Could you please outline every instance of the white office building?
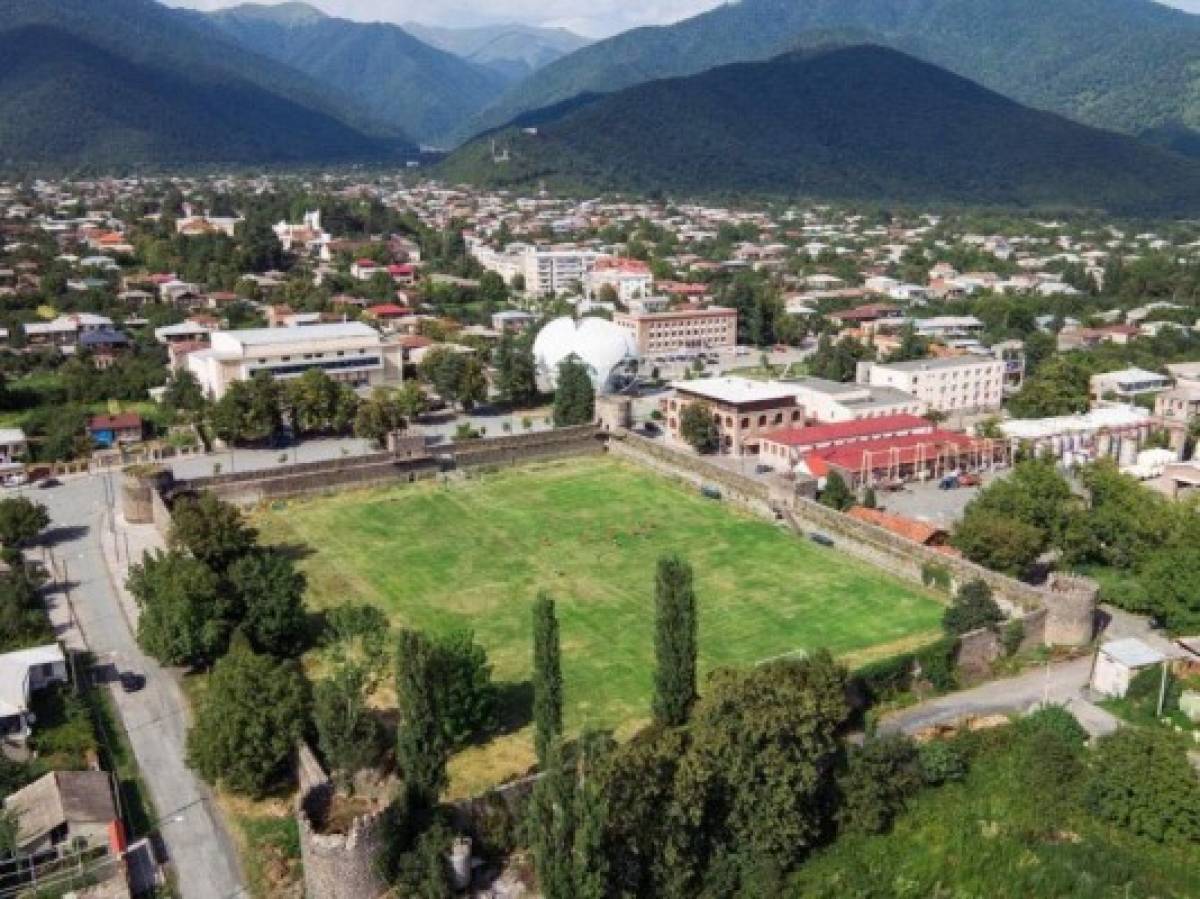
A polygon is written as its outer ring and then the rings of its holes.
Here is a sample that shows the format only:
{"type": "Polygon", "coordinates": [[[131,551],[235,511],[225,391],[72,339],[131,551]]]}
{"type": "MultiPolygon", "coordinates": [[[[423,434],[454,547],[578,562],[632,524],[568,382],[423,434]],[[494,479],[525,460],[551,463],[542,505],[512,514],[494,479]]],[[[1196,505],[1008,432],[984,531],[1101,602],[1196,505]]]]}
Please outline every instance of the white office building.
{"type": "Polygon", "coordinates": [[[998,411],[1002,403],[1006,367],[1003,360],[988,356],[965,355],[890,363],[884,362],[859,362],[857,382],[875,387],[889,387],[914,396],[923,404],[925,410],[948,413],[998,411]]]}
{"type": "Polygon", "coordinates": [[[400,381],[402,377],[402,348],[384,342],[379,332],[361,322],[212,332],[210,347],[187,354],[187,366],[210,395],[219,400],[233,382],[251,379],[257,372],[266,371],[277,379],[295,378],[314,368],[323,370],[333,379],[358,388],[400,381]]]}

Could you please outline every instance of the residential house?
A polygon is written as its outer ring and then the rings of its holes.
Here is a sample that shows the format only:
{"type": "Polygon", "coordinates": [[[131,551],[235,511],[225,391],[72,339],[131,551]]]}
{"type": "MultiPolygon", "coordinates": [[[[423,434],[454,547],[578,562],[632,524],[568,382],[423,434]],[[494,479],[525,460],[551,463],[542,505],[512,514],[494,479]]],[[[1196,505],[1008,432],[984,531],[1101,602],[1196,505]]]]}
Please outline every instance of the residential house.
{"type": "Polygon", "coordinates": [[[110,849],[115,855],[125,847],[123,826],[115,804],[112,776],[106,771],[86,770],[82,771],[52,771],[4,799],[4,811],[16,820],[16,848],[19,854],[45,860],[90,849],[110,849]]]}
{"type": "Polygon", "coordinates": [[[94,416],[90,419],[87,427],[89,435],[98,447],[107,448],[122,444],[137,443],[143,439],[144,427],[141,416],[133,411],[118,414],[94,416]]]}

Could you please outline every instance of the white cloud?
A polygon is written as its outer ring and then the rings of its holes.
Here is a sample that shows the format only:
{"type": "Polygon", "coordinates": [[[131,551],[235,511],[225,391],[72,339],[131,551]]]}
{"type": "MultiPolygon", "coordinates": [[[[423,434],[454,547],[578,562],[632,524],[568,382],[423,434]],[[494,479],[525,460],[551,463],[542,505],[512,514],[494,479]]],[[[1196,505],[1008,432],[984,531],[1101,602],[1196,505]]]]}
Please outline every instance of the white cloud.
{"type": "Polygon", "coordinates": [[[1181,9],[1188,12],[1200,14],[1200,0],[1159,0],[1167,5],[1181,9]]]}
{"type": "MultiPolygon", "coordinates": [[[[468,3],[439,0],[306,0],[312,5],[330,14],[363,21],[380,21],[401,22],[413,20],[431,24],[455,27],[510,21],[565,27],[592,37],[603,37],[642,25],[667,24],[719,5],[722,0],[474,0],[468,3]]],[[[172,5],[208,10],[237,5],[243,0],[166,0],[172,5]]]]}

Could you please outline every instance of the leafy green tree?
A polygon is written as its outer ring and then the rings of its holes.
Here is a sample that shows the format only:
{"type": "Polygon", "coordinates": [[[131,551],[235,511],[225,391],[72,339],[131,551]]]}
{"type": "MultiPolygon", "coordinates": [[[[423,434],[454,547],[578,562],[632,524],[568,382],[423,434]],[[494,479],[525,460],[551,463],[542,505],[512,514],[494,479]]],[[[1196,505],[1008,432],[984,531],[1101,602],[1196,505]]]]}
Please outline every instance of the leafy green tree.
{"type": "Polygon", "coordinates": [[[481,360],[475,355],[471,355],[464,360],[456,387],[456,398],[465,411],[469,411],[479,404],[486,402],[488,394],[488,383],[484,366],[481,360]]]}
{"type": "Polygon", "coordinates": [[[273,434],[283,418],[277,391],[255,381],[269,380],[269,374],[246,381],[237,381],[229,385],[223,396],[212,405],[209,414],[209,422],[216,435],[228,444],[265,440],[273,434]]]}
{"type": "Polygon", "coordinates": [[[491,669],[486,652],[475,640],[474,634],[470,629],[460,628],[432,639],[437,670],[436,685],[438,692],[437,705],[441,713],[441,721],[446,741],[454,749],[464,745],[473,737],[494,727],[496,722],[496,692],[491,680],[491,669]]]}
{"type": "Polygon", "coordinates": [[[597,781],[606,803],[606,840],[613,894],[624,896],[667,896],[676,878],[676,860],[667,849],[672,842],[677,842],[677,823],[672,818],[676,774],[689,746],[686,729],[664,728],[651,724],[626,742],[618,745],[598,764],[597,781]]]}
{"type": "Polygon", "coordinates": [[[163,396],[163,402],[169,407],[178,411],[197,413],[204,409],[206,400],[203,389],[194,374],[186,369],[176,369],[168,376],[163,396]]]}
{"type": "Polygon", "coordinates": [[[716,452],[720,445],[719,428],[708,405],[700,402],[693,402],[685,405],[679,413],[679,433],[698,453],[705,454],[716,452]]]}
{"type": "Polygon", "coordinates": [[[817,349],[807,362],[809,372],[814,376],[840,382],[848,382],[854,380],[857,372],[857,363],[869,355],[869,349],[856,338],[846,336],[834,343],[827,334],[819,337],[817,349]]]}
{"type": "Polygon", "coordinates": [[[843,830],[873,834],[885,833],[903,810],[908,799],[919,790],[923,782],[919,752],[916,744],[906,737],[893,735],[865,741],[861,747],[850,748],[846,770],[840,778],[841,799],[837,815],[838,823],[843,830]]]}
{"type": "Polygon", "coordinates": [[[282,552],[271,550],[259,550],[240,556],[228,566],[227,579],[240,604],[242,629],[256,650],[282,658],[297,658],[307,646],[307,620],[303,605],[303,597],[306,585],[305,576],[296,570],[294,562],[282,552]]]}
{"type": "Polygon", "coordinates": [[[897,362],[915,360],[924,358],[928,352],[928,341],[917,333],[915,325],[911,322],[907,322],[901,328],[899,333],[900,341],[897,347],[887,357],[887,362],[897,362]]]}
{"type": "Polygon", "coordinates": [[[1083,467],[1079,474],[1080,481],[1088,494],[1086,514],[1077,515],[1070,522],[1063,536],[1061,546],[1067,558],[1074,564],[1098,564],[1129,570],[1166,544],[1178,523],[1166,498],[1144,486],[1131,476],[1121,473],[1113,461],[1103,460],[1083,467]]]}
{"type": "Polygon", "coordinates": [[[289,409],[292,425],[298,433],[341,432],[347,430],[354,419],[358,404],[358,397],[349,386],[336,382],[320,369],[309,369],[298,378],[286,381],[282,389],[282,403],[289,409]]]}
{"type": "Polygon", "coordinates": [[[201,561],[173,550],[146,555],[142,562],[131,567],[127,586],[140,608],[137,630],[138,644],[149,654],[165,665],[185,665],[197,667],[209,664],[224,654],[237,619],[237,600],[222,589],[218,577],[201,561]]]}
{"type": "MultiPolygon", "coordinates": [[[[381,446],[385,444],[389,434],[404,429],[408,420],[396,391],[377,386],[372,392],[369,398],[358,405],[354,425],[355,436],[371,440],[381,446]]],[[[419,392],[421,388],[411,385],[419,392]]]]}
{"type": "Polygon", "coordinates": [[[50,523],[50,516],[45,506],[22,496],[0,499],[0,543],[9,548],[19,547],[35,540],[50,523]]]}
{"type": "Polygon", "coordinates": [[[555,427],[564,427],[589,424],[595,420],[595,392],[586,365],[575,356],[570,356],[560,362],[553,407],[553,420],[555,427]]]}
{"type": "Polygon", "coordinates": [[[826,478],[825,486],[818,499],[821,504],[839,511],[844,511],[854,506],[855,498],[841,474],[836,471],[830,471],[826,478]]]}
{"type": "Polygon", "coordinates": [[[1081,502],[1063,476],[1056,470],[1052,461],[1039,459],[1019,463],[1008,477],[994,481],[967,505],[963,518],[955,532],[952,542],[971,560],[990,568],[1012,574],[1020,574],[1046,550],[1064,544],[1074,518],[1082,513],[1081,502]]]}
{"type": "Polygon", "coordinates": [[[536,380],[536,367],[532,349],[532,341],[530,337],[523,336],[518,338],[507,332],[502,336],[497,352],[497,363],[498,373],[497,386],[500,397],[506,403],[516,406],[525,406],[534,402],[538,394],[536,380]]]}
{"type": "Polygon", "coordinates": [[[1175,543],[1151,555],[1140,569],[1140,593],[1142,608],[1134,610],[1152,613],[1171,633],[1186,634],[1200,630],[1200,547],[1175,543]]]}
{"type": "Polygon", "coordinates": [[[942,740],[935,740],[921,745],[918,750],[921,776],[927,785],[936,786],[961,780],[966,775],[968,768],[966,757],[954,742],[942,740]]]}
{"type": "Polygon", "coordinates": [[[604,899],[607,895],[607,864],[603,843],[605,806],[596,784],[589,779],[585,758],[574,772],[562,760],[560,751],[556,748],[551,753],[544,775],[535,786],[530,801],[526,825],[538,879],[539,893],[547,899],[604,899]]]}
{"type": "Polygon", "coordinates": [[[544,766],[549,758],[551,750],[562,734],[563,692],[559,630],[554,601],[544,592],[538,595],[533,607],[533,715],[535,746],[539,764],[544,766]]]}
{"type": "Polygon", "coordinates": [[[437,649],[429,639],[419,632],[405,630],[400,633],[396,670],[397,709],[398,713],[396,754],[397,764],[404,786],[404,794],[409,805],[416,809],[430,809],[436,806],[441,792],[446,783],[446,764],[451,748],[439,703],[442,694],[439,688],[440,667],[437,649]]]}
{"type": "Polygon", "coordinates": [[[686,723],[696,699],[698,621],[691,565],[677,555],[669,555],[658,559],[655,586],[655,651],[656,661],[652,710],[655,722],[667,726],[681,726],[686,723]]]}
{"type": "Polygon", "coordinates": [[[1085,803],[1094,814],[1134,833],[1157,842],[1193,845],[1200,841],[1200,784],[1187,758],[1185,741],[1177,734],[1159,729],[1129,727],[1121,729],[1101,741],[1092,760],[1091,776],[1085,789],[1085,803]]]}
{"type": "Polygon", "coordinates": [[[958,635],[997,624],[1003,620],[1003,613],[993,598],[991,588],[984,580],[974,579],[961,585],[957,591],[952,604],[945,610],[942,623],[944,631],[951,635],[958,635]]]}
{"type": "Polygon", "coordinates": [[[235,640],[228,654],[213,667],[205,693],[196,710],[195,723],[189,731],[187,743],[188,762],[208,782],[258,799],[287,778],[296,745],[307,729],[310,704],[309,687],[297,664],[254,653],[246,643],[235,640]]]}
{"type": "Polygon", "coordinates": [[[433,386],[438,395],[448,404],[459,402],[459,392],[468,357],[463,353],[448,347],[436,346],[428,351],[422,359],[418,368],[421,377],[433,386]]]}
{"type": "Polygon", "coordinates": [[[1067,415],[1085,411],[1089,404],[1090,371],[1086,366],[1071,357],[1059,355],[1052,357],[1040,365],[1035,374],[1027,378],[1019,391],[1008,402],[1009,411],[1015,416],[1025,418],[1034,418],[1067,415]]]}
{"type": "Polygon", "coordinates": [[[7,571],[0,573],[0,651],[8,651],[48,642],[54,637],[43,604],[40,590],[46,579],[45,573],[21,559],[17,559],[7,571]]]}
{"type": "Polygon", "coordinates": [[[985,512],[968,513],[954,530],[953,545],[962,551],[967,558],[994,571],[1020,576],[1037,560],[1045,546],[1044,534],[1039,528],[1009,516],[993,516],[985,512]]]}
{"type": "Polygon", "coordinates": [[[205,491],[196,496],[180,498],[172,508],[168,544],[173,550],[183,550],[219,574],[223,573],[235,560],[254,550],[257,544],[257,531],[246,523],[245,518],[237,507],[218,498],[215,494],[205,491]]]}
{"type": "Polygon", "coordinates": [[[845,672],[823,650],[804,660],[771,662],[743,672],[721,668],[710,676],[690,721],[691,746],[679,765],[671,814],[678,817],[680,826],[672,836],[669,850],[681,868],[679,889],[695,889],[723,868],[770,863],[787,870],[823,842],[836,789],[835,767],[842,750],[840,734],[848,718],[845,672]]]}
{"type": "Polygon", "coordinates": [[[328,676],[317,682],[313,690],[313,721],[317,736],[317,744],[334,779],[344,787],[352,781],[354,774],[371,766],[378,758],[381,748],[381,730],[368,705],[368,699],[375,685],[370,665],[342,658],[336,662],[328,676]]]}

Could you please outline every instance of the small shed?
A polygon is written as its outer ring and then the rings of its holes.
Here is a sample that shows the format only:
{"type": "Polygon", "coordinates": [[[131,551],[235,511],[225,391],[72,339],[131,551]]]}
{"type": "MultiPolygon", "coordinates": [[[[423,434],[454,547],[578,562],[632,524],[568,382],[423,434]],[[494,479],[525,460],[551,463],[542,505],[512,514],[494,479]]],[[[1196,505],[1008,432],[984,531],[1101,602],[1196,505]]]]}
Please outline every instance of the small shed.
{"type": "Polygon", "coordinates": [[[110,846],[114,836],[121,828],[113,797],[111,775],[102,771],[53,771],[5,799],[4,810],[17,816],[17,845],[20,852],[31,855],[110,846]]]}
{"type": "Polygon", "coordinates": [[[1124,697],[1134,676],[1143,669],[1164,663],[1167,659],[1163,653],[1135,636],[1104,643],[1099,649],[1092,673],[1091,687],[1098,692],[1113,697],[1124,697]]]}

